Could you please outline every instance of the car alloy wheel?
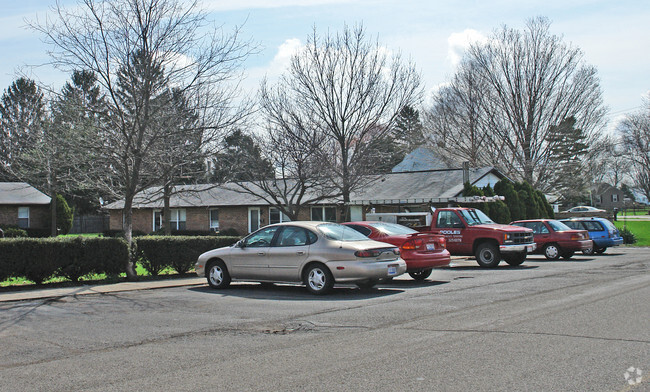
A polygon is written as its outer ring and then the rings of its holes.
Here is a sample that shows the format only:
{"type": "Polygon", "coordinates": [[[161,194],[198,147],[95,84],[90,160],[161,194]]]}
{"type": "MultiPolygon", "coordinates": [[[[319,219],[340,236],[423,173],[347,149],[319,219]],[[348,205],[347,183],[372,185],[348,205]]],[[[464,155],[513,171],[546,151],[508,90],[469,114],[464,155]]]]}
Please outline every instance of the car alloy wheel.
{"type": "Polygon", "coordinates": [[[213,261],[208,266],[207,275],[206,273],[208,284],[213,288],[222,288],[227,287],[230,283],[231,279],[229,274],[225,265],[222,261],[213,261]]]}
{"type": "Polygon", "coordinates": [[[308,290],[314,294],[323,294],[329,291],[333,286],[334,280],[329,270],[324,266],[320,264],[316,263],[309,267],[306,272],[305,281],[308,290]]]}

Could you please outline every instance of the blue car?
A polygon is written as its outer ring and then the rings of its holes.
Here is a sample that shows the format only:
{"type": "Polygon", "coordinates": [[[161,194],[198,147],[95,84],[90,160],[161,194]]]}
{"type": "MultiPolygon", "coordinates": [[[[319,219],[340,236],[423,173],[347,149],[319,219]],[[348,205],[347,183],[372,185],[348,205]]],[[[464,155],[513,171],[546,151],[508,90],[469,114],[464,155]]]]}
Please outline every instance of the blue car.
{"type": "Polygon", "coordinates": [[[579,218],[563,219],[560,221],[573,229],[588,230],[590,238],[593,242],[593,246],[589,249],[583,250],[583,254],[588,255],[592,255],[594,252],[600,254],[604,252],[609,247],[622,245],[623,240],[617,228],[607,219],[593,217],[595,218],[579,218]]]}

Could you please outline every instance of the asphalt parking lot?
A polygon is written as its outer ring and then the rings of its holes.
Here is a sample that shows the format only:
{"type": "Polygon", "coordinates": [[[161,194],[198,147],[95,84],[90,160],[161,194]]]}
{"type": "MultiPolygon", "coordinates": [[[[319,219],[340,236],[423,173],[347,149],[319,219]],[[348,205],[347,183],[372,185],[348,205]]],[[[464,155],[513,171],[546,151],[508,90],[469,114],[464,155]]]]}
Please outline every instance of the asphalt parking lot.
{"type": "Polygon", "coordinates": [[[165,390],[192,391],[212,390],[227,391],[349,391],[360,390],[393,391],[429,390],[464,391],[526,390],[543,391],[650,391],[650,273],[650,248],[621,248],[608,250],[604,255],[551,262],[534,255],[520,267],[501,266],[492,270],[480,269],[473,260],[457,260],[453,267],[437,270],[422,284],[404,276],[365,292],[353,286],[337,286],[331,295],[315,297],[299,286],[238,283],[223,291],[212,290],[199,280],[188,281],[186,285],[145,290],[76,292],[55,296],[0,302],[0,338],[3,354],[0,360],[0,390],[13,391],[155,391],[165,390]]]}

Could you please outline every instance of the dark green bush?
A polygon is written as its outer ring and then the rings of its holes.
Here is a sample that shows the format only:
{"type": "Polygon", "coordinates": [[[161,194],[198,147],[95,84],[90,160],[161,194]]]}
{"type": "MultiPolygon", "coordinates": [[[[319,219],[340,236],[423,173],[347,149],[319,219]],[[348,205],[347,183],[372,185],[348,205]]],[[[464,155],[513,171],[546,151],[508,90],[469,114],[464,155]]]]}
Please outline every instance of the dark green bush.
{"type": "Polygon", "coordinates": [[[5,239],[0,242],[0,276],[1,280],[11,277],[24,277],[39,284],[54,275],[63,276],[74,281],[89,273],[98,273],[115,274],[122,271],[128,260],[128,249],[125,241],[120,239],[94,238],[77,237],[75,238],[63,238],[33,239],[27,238],[5,239]]]}
{"type": "Polygon", "coordinates": [[[626,227],[624,227],[619,230],[620,235],[623,239],[623,243],[626,244],[633,244],[637,242],[637,239],[634,233],[633,233],[626,227]]]}
{"type": "Polygon", "coordinates": [[[4,234],[6,238],[24,238],[28,237],[27,232],[23,229],[11,227],[9,227],[4,229],[4,234]]]}
{"type": "MultiPolygon", "coordinates": [[[[214,236],[218,234],[214,231],[206,230],[172,230],[171,233],[172,236],[214,236]]],[[[163,227],[152,233],[151,235],[158,236],[163,236],[165,235],[163,227]]]]}
{"type": "Polygon", "coordinates": [[[205,236],[201,237],[193,236],[148,236],[141,237],[136,240],[137,253],[143,266],[153,275],[157,275],[162,270],[167,267],[172,267],[177,273],[185,273],[191,269],[196,261],[199,255],[209,250],[217,248],[231,245],[240,239],[239,237],[211,236],[205,236]]]}

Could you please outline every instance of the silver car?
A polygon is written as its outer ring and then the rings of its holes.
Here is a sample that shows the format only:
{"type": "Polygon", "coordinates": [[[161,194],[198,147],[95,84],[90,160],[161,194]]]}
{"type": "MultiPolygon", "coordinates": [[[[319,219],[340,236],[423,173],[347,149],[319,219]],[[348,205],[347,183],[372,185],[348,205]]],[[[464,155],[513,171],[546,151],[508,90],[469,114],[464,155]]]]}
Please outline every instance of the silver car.
{"type": "Polygon", "coordinates": [[[218,289],[227,287],[232,280],[298,283],[305,284],[308,290],[316,295],[328,292],[335,283],[354,283],[363,288],[373,287],[379,280],[396,277],[406,271],[406,263],[399,255],[399,248],[389,244],[372,240],[349,227],[334,223],[307,221],[296,221],[269,225],[249,235],[231,246],[212,250],[200,255],[195,266],[196,272],[199,276],[206,276],[209,286],[218,289]]]}

